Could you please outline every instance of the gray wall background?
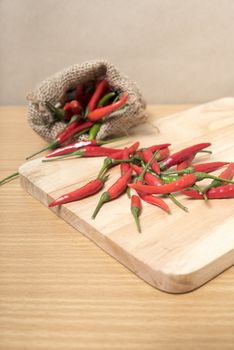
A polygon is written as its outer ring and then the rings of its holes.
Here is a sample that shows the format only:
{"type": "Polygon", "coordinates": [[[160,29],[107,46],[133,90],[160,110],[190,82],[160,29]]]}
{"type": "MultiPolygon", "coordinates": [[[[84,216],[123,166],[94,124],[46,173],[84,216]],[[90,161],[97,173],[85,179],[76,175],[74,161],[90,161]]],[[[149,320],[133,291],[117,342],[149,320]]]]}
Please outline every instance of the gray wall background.
{"type": "Polygon", "coordinates": [[[197,103],[221,97],[234,95],[234,0],[119,0],[115,1],[99,0],[0,0],[0,104],[25,104],[25,96],[38,82],[68,65],[96,58],[106,58],[118,66],[120,70],[138,83],[148,103],[197,103]]]}

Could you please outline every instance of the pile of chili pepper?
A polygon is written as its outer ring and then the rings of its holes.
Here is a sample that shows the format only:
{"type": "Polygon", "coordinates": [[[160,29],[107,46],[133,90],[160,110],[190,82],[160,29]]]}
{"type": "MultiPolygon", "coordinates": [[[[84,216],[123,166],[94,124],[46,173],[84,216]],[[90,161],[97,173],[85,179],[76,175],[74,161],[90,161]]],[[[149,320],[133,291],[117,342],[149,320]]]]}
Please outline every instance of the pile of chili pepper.
{"type": "MultiPolygon", "coordinates": [[[[92,145],[94,146],[116,141],[115,139],[111,140],[101,140],[97,141],[96,137],[100,129],[102,124],[111,113],[123,107],[126,103],[128,99],[128,93],[126,92],[121,95],[116,91],[114,91],[108,83],[106,79],[95,81],[90,81],[83,84],[79,84],[76,88],[68,91],[65,97],[65,102],[63,105],[59,102],[53,104],[49,101],[45,101],[45,105],[50,113],[52,113],[54,120],[65,122],[65,127],[63,131],[45,147],[27,157],[27,160],[49,149],[54,150],[48,157],[56,156],[65,154],[64,152],[78,149],[86,145],[92,145]],[[84,133],[88,133],[88,140],[83,142],[72,142],[84,133]],[[64,145],[69,145],[66,151],[56,150],[60,147],[64,145]]],[[[20,174],[17,172],[10,175],[0,181],[0,186],[8,182],[17,177],[20,174]]]]}
{"type": "Polygon", "coordinates": [[[130,209],[137,226],[138,232],[141,232],[139,217],[142,211],[142,201],[158,207],[168,213],[172,212],[164,198],[169,198],[172,202],[185,211],[189,210],[177,198],[175,194],[181,193],[184,195],[194,199],[202,199],[206,201],[212,199],[234,198],[234,181],[232,181],[234,173],[234,163],[220,161],[203,163],[193,163],[198,153],[212,153],[205,149],[212,145],[209,143],[199,143],[183,149],[170,155],[169,143],[154,145],[144,148],[140,148],[140,143],[136,142],[132,145],[123,149],[119,149],[99,146],[98,143],[93,143],[91,139],[88,144],[81,145],[79,142],[60,148],[53,152],[51,152],[43,162],[48,162],[58,160],[69,157],[90,157],[105,156],[102,166],[96,178],[85,185],[69,193],[64,194],[50,203],[49,207],[55,206],[83,199],[100,191],[105,185],[108,180],[111,168],[115,167],[119,167],[120,175],[116,182],[106,189],[102,194],[92,215],[93,220],[97,216],[102,206],[126,193],[130,199],[130,209]],[[225,166],[227,167],[217,176],[210,173],[225,166]],[[197,183],[206,179],[211,180],[211,182],[202,186],[197,183]]]}
{"type": "Polygon", "coordinates": [[[98,133],[105,118],[115,111],[123,107],[126,103],[128,99],[128,93],[126,92],[120,96],[117,91],[115,91],[111,88],[106,79],[103,79],[95,82],[91,81],[83,84],[79,84],[75,89],[68,91],[65,97],[66,102],[62,105],[59,101],[53,105],[50,101],[46,101],[45,104],[49,112],[53,114],[54,120],[63,121],[66,125],[64,129],[49,145],[37,152],[36,152],[25,159],[29,159],[42,152],[49,149],[55,149],[65,144],[70,143],[73,139],[78,137],[84,133],[88,133],[88,138],[90,141],[95,140],[98,133]]]}

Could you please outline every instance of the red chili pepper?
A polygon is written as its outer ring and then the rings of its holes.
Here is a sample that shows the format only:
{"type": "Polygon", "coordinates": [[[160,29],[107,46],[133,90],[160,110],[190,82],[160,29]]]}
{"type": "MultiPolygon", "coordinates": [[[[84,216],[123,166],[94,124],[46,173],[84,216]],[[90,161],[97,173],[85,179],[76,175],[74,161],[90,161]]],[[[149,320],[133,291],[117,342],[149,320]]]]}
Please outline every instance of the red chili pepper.
{"type": "Polygon", "coordinates": [[[145,149],[149,150],[153,153],[155,153],[156,150],[161,149],[167,148],[172,144],[168,143],[163,144],[155,145],[145,148],[145,149]]]}
{"type": "MultiPolygon", "coordinates": [[[[195,172],[197,173],[193,173],[185,175],[175,181],[171,182],[171,183],[160,186],[152,186],[137,184],[129,184],[129,187],[134,188],[135,190],[147,193],[154,194],[165,194],[175,192],[177,192],[186,188],[194,185],[196,181],[200,181],[206,178],[209,178],[219,180],[223,180],[223,179],[216,176],[201,172],[195,172]]],[[[233,181],[225,179],[227,183],[234,183],[233,181]]]]}
{"type": "Polygon", "coordinates": [[[219,169],[220,168],[230,163],[228,162],[212,162],[208,163],[204,163],[198,164],[193,165],[193,168],[195,172],[205,172],[207,173],[212,172],[219,169]]]}
{"type": "MultiPolygon", "coordinates": [[[[91,145],[94,146],[98,146],[113,142],[115,142],[120,139],[118,138],[114,138],[116,139],[104,140],[91,140],[77,141],[70,144],[66,146],[58,148],[55,150],[46,155],[46,158],[50,158],[72,153],[81,148],[87,146],[91,145]]],[[[115,149],[117,153],[120,149],[115,149]]]]}
{"type": "MultiPolygon", "coordinates": [[[[143,160],[147,163],[149,162],[153,155],[153,153],[150,149],[146,149],[144,150],[143,150],[142,154],[143,160]]],[[[160,174],[160,168],[158,163],[156,159],[153,159],[150,164],[151,169],[158,175],[160,174]]]]}
{"type": "Polygon", "coordinates": [[[52,206],[60,205],[71,202],[83,199],[96,193],[102,189],[104,185],[108,178],[108,176],[103,177],[105,178],[98,178],[89,182],[85,185],[77,189],[76,190],[63,195],[49,204],[49,207],[54,207],[52,206]]]}
{"type": "Polygon", "coordinates": [[[138,191],[147,193],[152,194],[165,194],[179,191],[185,188],[190,187],[197,181],[197,176],[194,174],[188,174],[169,184],[167,184],[160,186],[153,186],[138,184],[140,183],[134,184],[129,184],[129,187],[133,188],[138,191]]]}
{"type": "Polygon", "coordinates": [[[163,174],[186,174],[196,172],[200,172],[209,173],[219,169],[220,168],[230,163],[228,162],[210,162],[208,163],[204,163],[192,165],[185,169],[178,171],[173,171],[165,173],[163,174]]]}
{"type": "MultiPolygon", "coordinates": [[[[223,171],[219,174],[219,176],[220,178],[232,180],[232,179],[234,175],[234,163],[230,163],[228,167],[223,171]]],[[[202,193],[206,193],[209,189],[216,187],[218,187],[222,185],[225,185],[225,181],[215,180],[214,180],[202,190],[202,193]]]]}
{"type": "Polygon", "coordinates": [[[88,113],[87,118],[92,121],[95,122],[99,120],[122,107],[126,102],[128,98],[128,93],[125,93],[122,97],[121,99],[116,102],[115,102],[110,105],[105,106],[101,108],[98,108],[88,113]]]}
{"type": "Polygon", "coordinates": [[[96,89],[89,102],[85,113],[86,116],[95,109],[100,98],[103,92],[108,86],[108,82],[105,80],[101,80],[103,81],[98,82],[96,89]]]}
{"type": "Polygon", "coordinates": [[[70,101],[70,109],[72,110],[73,114],[80,114],[82,110],[82,108],[80,104],[77,100],[74,100],[70,101]]]}
{"type": "Polygon", "coordinates": [[[182,162],[178,164],[177,165],[176,169],[179,171],[185,169],[190,166],[192,162],[195,157],[196,154],[191,154],[189,157],[182,162]]]}
{"type": "Polygon", "coordinates": [[[163,150],[162,148],[156,157],[156,160],[159,161],[161,161],[169,157],[170,153],[170,152],[169,148],[164,148],[163,150]]]}
{"type": "MultiPolygon", "coordinates": [[[[154,175],[148,172],[146,172],[144,176],[144,181],[149,185],[156,186],[160,186],[164,184],[162,180],[154,175]]],[[[134,164],[132,164],[132,168],[136,173],[138,176],[142,173],[143,169],[140,167],[134,164]]]]}
{"type": "Polygon", "coordinates": [[[84,97],[83,84],[79,84],[76,88],[76,92],[75,93],[76,99],[80,104],[83,110],[84,108],[84,97]]]}
{"type": "MultiPolygon", "coordinates": [[[[124,175],[130,168],[131,167],[129,163],[121,163],[120,166],[121,175],[124,175]]],[[[123,158],[121,159],[125,160],[129,160],[129,153],[128,148],[125,148],[123,151],[123,158]]]]}
{"type": "Polygon", "coordinates": [[[112,200],[120,196],[126,189],[128,184],[131,179],[132,171],[132,169],[129,169],[128,172],[121,176],[107,191],[102,194],[97,206],[92,216],[93,220],[94,219],[103,205],[103,204],[112,200]]]}
{"type": "Polygon", "coordinates": [[[131,198],[131,211],[136,223],[137,229],[140,234],[141,232],[140,224],[139,222],[139,218],[142,208],[141,201],[138,195],[132,195],[131,198]]]}
{"type": "Polygon", "coordinates": [[[137,190],[138,195],[146,202],[155,206],[157,206],[164,210],[168,213],[170,213],[170,209],[166,202],[162,199],[158,197],[156,197],[150,194],[146,194],[142,192],[138,191],[137,190]]]}
{"type": "Polygon", "coordinates": [[[195,154],[199,151],[211,145],[211,143],[200,143],[186,148],[178,152],[173,154],[159,164],[161,170],[165,170],[168,169],[174,165],[178,165],[177,164],[182,162],[187,159],[187,157],[191,155],[191,154],[195,154]]]}
{"type": "Polygon", "coordinates": [[[71,157],[77,156],[84,157],[111,157],[116,153],[116,149],[112,148],[97,146],[87,145],[89,146],[85,146],[79,149],[74,152],[60,156],[56,158],[48,159],[44,159],[43,162],[48,162],[55,161],[66,158],[71,157]]]}
{"type": "Polygon", "coordinates": [[[72,138],[74,135],[83,130],[91,126],[94,123],[88,122],[80,124],[77,121],[77,117],[76,115],[76,120],[68,125],[55,139],[51,141],[51,143],[39,151],[31,155],[26,158],[27,160],[44,151],[50,149],[56,148],[60,146],[65,142],[72,138]]]}
{"type": "MultiPolygon", "coordinates": [[[[206,191],[206,195],[208,199],[219,199],[234,198],[234,185],[232,184],[230,185],[225,185],[214,188],[211,188],[207,193],[206,191]]],[[[204,198],[198,191],[194,190],[185,190],[181,192],[183,193],[183,194],[190,197],[194,199],[204,199],[204,198]]]]}
{"type": "MultiPolygon", "coordinates": [[[[128,146],[128,151],[129,155],[132,154],[134,154],[137,150],[140,144],[138,141],[136,142],[132,145],[129,148],[128,146]]],[[[119,151],[112,155],[111,157],[114,159],[123,159],[123,150],[119,150],[119,151]]]]}
{"type": "Polygon", "coordinates": [[[72,111],[70,106],[70,102],[67,102],[63,107],[64,112],[65,110],[65,114],[64,118],[66,121],[70,121],[71,118],[74,113],[72,111]]]}

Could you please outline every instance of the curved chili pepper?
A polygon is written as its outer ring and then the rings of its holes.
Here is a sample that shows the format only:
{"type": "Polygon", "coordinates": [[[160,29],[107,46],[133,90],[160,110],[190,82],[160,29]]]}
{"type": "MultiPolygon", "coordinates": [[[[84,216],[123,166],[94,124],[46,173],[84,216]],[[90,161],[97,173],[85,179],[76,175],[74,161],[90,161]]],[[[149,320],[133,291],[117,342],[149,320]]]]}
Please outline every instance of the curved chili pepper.
{"type": "Polygon", "coordinates": [[[132,169],[130,168],[127,173],[126,173],[119,178],[107,191],[102,194],[97,205],[96,209],[95,209],[93,214],[92,217],[94,219],[103,205],[103,204],[112,200],[118,197],[125,191],[130,180],[132,175],[132,169]]]}
{"type": "Polygon", "coordinates": [[[160,168],[161,170],[165,170],[168,169],[174,165],[176,165],[179,163],[183,162],[186,158],[192,154],[196,154],[199,151],[211,145],[211,143],[201,143],[185,148],[178,152],[173,154],[162,162],[160,164],[159,162],[160,168]]]}
{"type": "Polygon", "coordinates": [[[139,218],[142,208],[141,201],[138,195],[132,195],[131,198],[131,210],[133,217],[134,217],[138,232],[141,233],[140,223],[139,222],[139,218]]]}
{"type": "Polygon", "coordinates": [[[128,98],[128,93],[125,93],[122,97],[121,99],[114,103],[113,103],[110,105],[99,108],[96,109],[88,113],[87,118],[91,121],[95,122],[99,120],[122,107],[126,102],[128,98]]]}
{"type": "MultiPolygon", "coordinates": [[[[125,164],[124,162],[120,164],[120,167],[121,175],[124,175],[130,168],[131,167],[129,163],[126,162],[125,164]]],[[[123,151],[123,160],[128,160],[129,158],[129,152],[127,146],[123,151]]]]}
{"type": "MultiPolygon", "coordinates": [[[[132,145],[129,148],[128,146],[128,151],[129,155],[132,154],[134,154],[137,150],[140,144],[138,141],[136,142],[132,145]]],[[[123,150],[119,150],[119,151],[112,155],[111,157],[114,159],[123,159],[123,150]]]]}
{"type": "Polygon", "coordinates": [[[158,197],[156,197],[150,194],[146,194],[142,192],[138,191],[137,190],[138,195],[146,202],[152,205],[157,206],[164,210],[168,213],[170,213],[170,209],[166,202],[162,199],[158,197]]]}
{"type": "MultiPolygon", "coordinates": [[[[147,163],[149,162],[152,157],[154,153],[149,149],[144,149],[146,150],[143,150],[142,154],[143,160],[147,163]]],[[[153,171],[158,175],[160,174],[160,168],[158,163],[156,159],[154,159],[150,162],[150,166],[153,171]]]]}
{"type": "Polygon", "coordinates": [[[39,151],[31,155],[26,158],[27,160],[44,151],[50,149],[56,148],[60,146],[65,142],[72,138],[74,135],[83,130],[91,126],[94,123],[88,122],[80,124],[77,121],[77,117],[76,115],[76,120],[68,125],[55,139],[50,142],[51,143],[39,151]]]}
{"type": "MultiPolygon", "coordinates": [[[[230,163],[228,167],[223,171],[219,174],[219,178],[220,177],[224,179],[232,180],[232,179],[234,175],[234,163],[230,163]]],[[[203,189],[202,192],[203,193],[207,192],[210,188],[218,187],[222,185],[226,185],[225,181],[213,180],[210,184],[203,189]]]]}
{"type": "Polygon", "coordinates": [[[97,107],[101,107],[107,104],[116,94],[115,92],[110,92],[108,93],[101,98],[97,105],[97,107]]]}
{"type": "Polygon", "coordinates": [[[65,194],[61,196],[49,204],[49,207],[54,207],[52,206],[60,205],[71,202],[83,199],[96,193],[102,189],[104,185],[108,178],[108,176],[103,177],[105,178],[98,178],[89,182],[85,185],[71,192],[65,194]]]}
{"type": "MultiPolygon", "coordinates": [[[[214,188],[211,188],[208,192],[207,190],[206,195],[208,199],[221,199],[234,198],[234,185],[232,184],[230,185],[225,185],[214,188]]],[[[181,192],[183,193],[183,194],[190,197],[194,199],[203,199],[203,197],[198,191],[194,190],[185,190],[181,192]]]]}
{"type": "Polygon", "coordinates": [[[97,85],[95,91],[92,96],[89,102],[85,112],[85,116],[86,116],[95,109],[100,98],[104,90],[104,89],[108,87],[108,82],[105,80],[101,80],[97,85]]]}
{"type": "MultiPolygon", "coordinates": [[[[72,153],[81,148],[87,146],[91,145],[94,146],[99,146],[110,143],[115,142],[123,138],[113,138],[115,139],[105,140],[91,140],[77,141],[70,144],[66,146],[58,148],[46,155],[46,158],[48,158],[60,156],[72,153]]],[[[114,149],[117,151],[115,152],[123,151],[119,149],[114,149]]]]}
{"type": "MultiPolygon", "coordinates": [[[[234,163],[230,163],[228,167],[220,174],[219,173],[219,177],[224,178],[222,179],[227,179],[232,180],[232,179],[234,175],[234,163]]],[[[225,183],[224,181],[214,180],[202,190],[202,193],[206,193],[209,189],[221,186],[221,185],[225,185],[225,183]]]]}
{"type": "Polygon", "coordinates": [[[89,140],[93,140],[95,139],[97,134],[101,127],[101,124],[100,123],[96,123],[90,128],[89,135],[89,140]]]}

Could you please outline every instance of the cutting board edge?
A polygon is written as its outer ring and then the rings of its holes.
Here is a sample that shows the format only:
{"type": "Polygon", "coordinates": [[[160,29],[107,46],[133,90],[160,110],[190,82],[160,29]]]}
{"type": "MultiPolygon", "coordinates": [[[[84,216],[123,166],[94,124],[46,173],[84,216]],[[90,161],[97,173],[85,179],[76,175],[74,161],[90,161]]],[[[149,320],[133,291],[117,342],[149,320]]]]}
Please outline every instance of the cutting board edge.
{"type": "MultiPolygon", "coordinates": [[[[233,265],[233,255],[231,250],[221,257],[226,264],[222,264],[222,268],[218,263],[219,259],[214,260],[208,265],[213,267],[213,264],[217,265],[213,270],[209,269],[210,273],[206,274],[203,273],[203,268],[200,269],[187,274],[180,274],[176,275],[171,273],[153,269],[150,265],[148,265],[143,261],[131,254],[131,252],[125,250],[119,245],[108,237],[102,234],[92,226],[80,218],[76,216],[66,207],[61,207],[62,211],[55,208],[50,208],[55,214],[73,227],[107,253],[143,280],[153,287],[165,292],[175,294],[180,294],[193,291],[209,281],[233,265]],[[231,258],[232,264],[228,263],[231,258]],[[93,239],[98,237],[98,241],[93,239]],[[84,225],[87,227],[85,232],[84,225]],[[66,220],[68,216],[70,221],[66,220]],[[137,269],[139,265],[141,268],[137,269]]],[[[48,200],[51,199],[49,195],[44,193],[43,191],[21,173],[23,166],[19,167],[20,181],[22,188],[34,198],[38,200],[48,208],[48,200]]],[[[204,269],[208,267],[205,264],[204,269]]]]}

